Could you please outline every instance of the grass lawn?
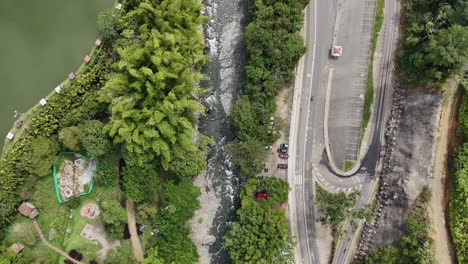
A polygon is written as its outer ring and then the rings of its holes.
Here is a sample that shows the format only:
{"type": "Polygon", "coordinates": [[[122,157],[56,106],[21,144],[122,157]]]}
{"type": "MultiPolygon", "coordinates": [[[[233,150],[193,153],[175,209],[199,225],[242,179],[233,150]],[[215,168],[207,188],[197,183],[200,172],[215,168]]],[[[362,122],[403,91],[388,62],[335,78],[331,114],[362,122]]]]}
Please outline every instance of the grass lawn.
{"type": "MultiPolygon", "coordinates": [[[[87,223],[92,224],[94,220],[88,219],[81,217],[78,209],[73,210],[73,217],[70,223],[71,234],[66,234],[63,242],[62,249],[67,252],[68,252],[74,249],[83,255],[84,261],[88,262],[96,258],[96,252],[102,248],[98,241],[91,241],[84,238],[80,236],[81,231],[87,223]]],[[[84,203],[82,202],[81,206],[87,204],[87,202],[84,203]]]]}
{"type": "Polygon", "coordinates": [[[49,231],[53,227],[55,230],[55,238],[50,242],[56,246],[61,247],[68,226],[71,219],[69,218],[70,214],[70,209],[64,204],[59,204],[56,197],[53,180],[53,176],[41,177],[36,183],[35,190],[30,200],[39,210],[39,215],[37,220],[45,236],[48,237],[49,231]]]}
{"type": "Polygon", "coordinates": [[[353,169],[353,167],[355,163],[355,161],[349,160],[345,160],[343,164],[343,170],[346,171],[350,170],[352,167],[353,169]]]}
{"type": "MultiPolygon", "coordinates": [[[[92,224],[94,220],[82,218],[79,212],[80,207],[88,203],[92,203],[99,204],[99,201],[105,199],[117,199],[119,195],[118,187],[106,187],[95,185],[93,192],[88,195],[78,198],[82,204],[77,208],[72,210],[67,207],[65,203],[60,205],[56,198],[52,175],[40,178],[34,182],[34,191],[29,201],[35,205],[39,211],[39,215],[37,220],[46,238],[48,238],[50,228],[54,228],[56,233],[54,239],[50,242],[59,248],[67,252],[74,249],[83,254],[83,261],[87,262],[96,258],[96,252],[103,247],[96,241],[91,241],[81,237],[80,234],[86,223],[92,224]],[[65,232],[69,227],[72,233],[65,232]]],[[[62,257],[43,245],[38,239],[37,235],[30,220],[22,216],[18,216],[6,231],[5,238],[6,243],[11,244],[15,242],[20,242],[26,246],[25,255],[32,259],[43,258],[47,259],[46,263],[63,263],[62,257]],[[34,232],[29,233],[25,230],[31,230],[34,232]]]]}

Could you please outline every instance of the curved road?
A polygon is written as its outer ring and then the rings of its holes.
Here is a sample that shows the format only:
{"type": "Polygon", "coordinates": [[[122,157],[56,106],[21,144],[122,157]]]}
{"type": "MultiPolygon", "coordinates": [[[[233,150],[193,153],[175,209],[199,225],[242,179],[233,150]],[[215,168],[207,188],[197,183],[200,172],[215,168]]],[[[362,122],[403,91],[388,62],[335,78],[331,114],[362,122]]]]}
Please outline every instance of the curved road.
{"type": "MultiPolygon", "coordinates": [[[[290,149],[291,157],[289,162],[288,179],[292,188],[290,194],[290,218],[292,234],[297,237],[298,243],[295,254],[295,263],[319,263],[319,254],[316,243],[314,205],[312,199],[316,180],[329,189],[337,191],[350,191],[356,187],[361,187],[361,193],[356,206],[360,207],[367,203],[371,200],[372,189],[380,152],[381,137],[383,126],[382,120],[387,81],[391,63],[391,51],[393,50],[396,4],[391,1],[386,1],[384,26],[391,30],[386,31],[383,59],[383,64],[374,109],[377,115],[371,143],[368,152],[362,161],[362,169],[352,177],[342,178],[332,173],[328,168],[328,161],[324,149],[323,121],[327,80],[330,63],[328,53],[332,42],[337,5],[336,1],[322,1],[312,0],[306,10],[304,33],[307,48],[307,52],[301,61],[297,70],[290,132],[290,149]]],[[[348,249],[352,242],[352,237],[345,236],[339,243],[333,263],[343,264],[348,261],[348,249]]]]}

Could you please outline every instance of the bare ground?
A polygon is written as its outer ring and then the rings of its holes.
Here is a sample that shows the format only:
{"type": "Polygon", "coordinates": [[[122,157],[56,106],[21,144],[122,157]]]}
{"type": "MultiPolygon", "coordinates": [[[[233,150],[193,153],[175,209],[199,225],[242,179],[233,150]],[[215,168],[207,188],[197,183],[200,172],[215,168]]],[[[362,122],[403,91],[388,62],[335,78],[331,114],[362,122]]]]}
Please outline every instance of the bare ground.
{"type": "Polygon", "coordinates": [[[404,223],[406,219],[408,210],[425,185],[429,187],[432,183],[433,165],[437,133],[437,127],[439,123],[442,98],[440,93],[419,89],[404,87],[397,87],[393,101],[392,114],[387,126],[386,138],[385,155],[379,190],[377,196],[378,205],[375,219],[365,224],[357,254],[360,257],[382,245],[387,245],[398,241],[404,233],[404,223]]]}

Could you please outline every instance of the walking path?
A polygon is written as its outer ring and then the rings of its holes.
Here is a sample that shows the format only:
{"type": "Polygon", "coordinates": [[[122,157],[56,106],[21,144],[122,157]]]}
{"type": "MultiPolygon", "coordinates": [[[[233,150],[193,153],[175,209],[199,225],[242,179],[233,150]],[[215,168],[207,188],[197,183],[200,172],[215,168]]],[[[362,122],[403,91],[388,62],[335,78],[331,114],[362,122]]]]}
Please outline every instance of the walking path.
{"type": "Polygon", "coordinates": [[[430,203],[430,216],[432,227],[434,231],[433,235],[434,245],[434,256],[437,263],[451,264],[454,263],[454,254],[449,236],[448,227],[448,223],[446,223],[446,200],[444,199],[444,195],[446,180],[448,149],[451,134],[452,124],[456,108],[455,104],[457,85],[450,82],[449,86],[452,86],[445,92],[448,93],[446,104],[442,106],[441,112],[442,111],[439,127],[439,132],[436,152],[435,154],[434,161],[432,191],[432,195],[430,203]]]}
{"type": "Polygon", "coordinates": [[[67,253],[60,249],[56,247],[50,243],[46,240],[41,229],[39,225],[35,219],[32,220],[32,221],[35,228],[40,238],[45,245],[56,252],[74,263],[79,264],[85,264],[70,257],[67,253]]]}
{"type": "Polygon", "coordinates": [[[137,233],[135,215],[134,203],[132,199],[127,199],[126,201],[126,205],[128,222],[128,226],[134,253],[135,257],[138,262],[140,262],[143,260],[144,256],[141,244],[137,233]]]}

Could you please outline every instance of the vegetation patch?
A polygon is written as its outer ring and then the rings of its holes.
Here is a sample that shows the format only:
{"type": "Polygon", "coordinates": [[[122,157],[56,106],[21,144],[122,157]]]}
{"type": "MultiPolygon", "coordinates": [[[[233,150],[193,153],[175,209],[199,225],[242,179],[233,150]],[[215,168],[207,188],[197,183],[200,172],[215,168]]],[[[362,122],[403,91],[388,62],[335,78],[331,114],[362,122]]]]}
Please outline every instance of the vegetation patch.
{"type": "Polygon", "coordinates": [[[284,0],[276,1],[265,0],[263,1],[249,1],[248,23],[244,31],[244,40],[246,44],[247,55],[246,68],[246,83],[242,95],[231,108],[231,118],[236,134],[236,139],[228,145],[228,150],[232,156],[233,163],[239,167],[243,175],[249,177],[256,176],[263,168],[262,163],[266,159],[268,152],[264,147],[270,145],[278,139],[284,122],[281,118],[275,117],[275,98],[281,88],[291,84],[294,77],[293,70],[305,52],[304,42],[299,32],[303,24],[303,11],[309,0],[298,0],[288,1],[284,0]]]}
{"type": "Polygon", "coordinates": [[[355,161],[349,160],[345,160],[343,164],[343,171],[347,171],[353,168],[353,167],[355,163],[355,161]]]}
{"type": "Polygon", "coordinates": [[[370,254],[363,260],[357,260],[352,263],[357,264],[361,263],[366,264],[380,263],[393,264],[422,263],[434,263],[432,255],[432,241],[429,234],[429,219],[427,211],[427,207],[431,196],[430,190],[426,187],[425,187],[411,208],[405,223],[406,227],[406,233],[398,243],[396,246],[383,246],[370,254]]]}
{"type": "MultiPolygon", "coordinates": [[[[199,205],[197,198],[201,191],[189,180],[204,169],[210,139],[195,132],[198,114],[203,114],[204,109],[194,96],[200,88],[196,85],[202,77],[200,71],[207,58],[203,53],[204,45],[199,29],[207,19],[201,15],[201,3],[196,0],[171,1],[167,0],[124,1],[121,9],[113,8],[99,15],[98,28],[102,43],[96,56],[76,79],[67,83],[59,95],[50,97],[46,105],[37,109],[31,117],[24,131],[0,161],[0,183],[3,187],[0,198],[4,206],[0,207],[0,228],[6,228],[14,217],[19,192],[31,194],[28,200],[37,206],[40,212],[37,220],[45,231],[55,228],[55,237],[51,243],[68,251],[75,250],[81,254],[86,261],[92,261],[99,246],[82,237],[80,231],[88,224],[93,225],[102,221],[107,239],[122,239],[128,221],[122,198],[131,199],[136,203],[138,224],[144,223],[147,227],[142,238],[148,250],[144,263],[198,263],[198,256],[195,246],[188,236],[191,231],[184,225],[199,205]],[[72,197],[63,206],[49,201],[54,196],[53,181],[50,169],[60,148],[100,159],[100,168],[96,172],[95,191],[84,197],[72,197]],[[100,213],[97,219],[83,219],[78,212],[81,205],[97,204],[100,213]]],[[[111,251],[107,263],[133,263],[134,255],[128,241],[122,241],[122,249],[111,251]]],[[[58,159],[63,164],[71,161],[68,157],[58,159]]]]}
{"type": "Polygon", "coordinates": [[[431,0],[427,1],[409,0],[403,4],[403,15],[405,27],[401,39],[401,47],[398,52],[399,69],[402,77],[406,80],[415,85],[419,85],[431,88],[440,88],[450,76],[460,74],[461,68],[468,60],[468,26],[468,18],[466,11],[468,3],[464,0],[458,1],[439,1],[431,0]]]}
{"type": "Polygon", "coordinates": [[[348,194],[343,192],[331,193],[327,191],[318,185],[316,185],[316,201],[320,214],[318,219],[323,224],[331,228],[333,237],[335,242],[343,233],[343,225],[348,218],[352,226],[356,228],[358,219],[368,219],[372,216],[373,210],[373,205],[369,204],[359,209],[355,208],[355,204],[360,193],[358,190],[348,194]]]}
{"type": "Polygon", "coordinates": [[[289,232],[287,220],[283,205],[287,203],[288,191],[288,184],[281,179],[269,177],[264,180],[250,179],[244,186],[241,192],[242,207],[237,211],[239,218],[231,224],[229,233],[225,236],[223,245],[229,252],[233,263],[282,263],[286,264],[290,263],[294,263],[294,242],[289,232]]]}
{"type": "Polygon", "coordinates": [[[468,112],[468,95],[467,89],[465,87],[459,111],[459,123],[460,125],[458,133],[462,136],[463,144],[458,147],[454,154],[452,162],[453,164],[452,170],[453,178],[453,184],[454,188],[452,194],[451,192],[449,207],[449,218],[451,234],[455,248],[457,258],[460,263],[464,263],[468,261],[468,235],[465,231],[468,225],[468,206],[466,202],[466,196],[468,192],[468,135],[468,124],[467,120],[468,112]]]}

